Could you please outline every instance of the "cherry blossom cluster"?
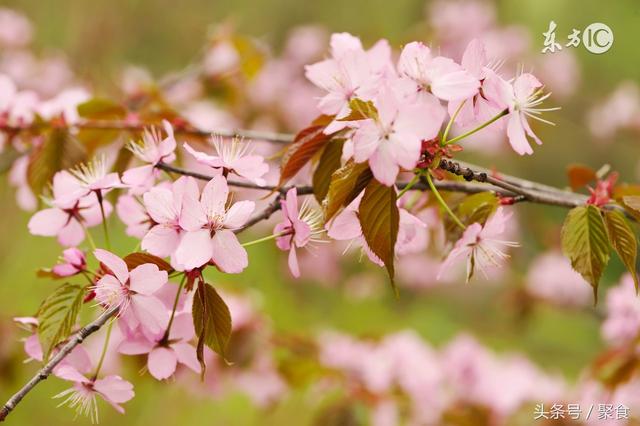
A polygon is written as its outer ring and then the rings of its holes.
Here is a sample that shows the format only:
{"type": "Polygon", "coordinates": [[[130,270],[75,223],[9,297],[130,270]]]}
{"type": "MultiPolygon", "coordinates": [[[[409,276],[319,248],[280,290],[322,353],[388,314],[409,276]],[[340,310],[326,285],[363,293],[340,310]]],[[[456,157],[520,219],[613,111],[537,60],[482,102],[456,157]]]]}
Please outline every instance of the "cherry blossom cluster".
{"type": "MultiPolygon", "coordinates": [[[[467,139],[482,136],[505,141],[518,155],[533,155],[532,142],[542,144],[530,125],[535,121],[551,124],[542,114],[555,109],[541,106],[550,95],[533,73],[505,71],[516,53],[495,49],[507,29],[499,29],[487,5],[465,2],[442,2],[434,11],[435,47],[414,40],[395,52],[385,39],[366,49],[358,37],[343,32],[329,36],[319,27],[296,29],[279,58],[272,58],[258,70],[247,70],[234,33],[225,27],[216,32],[201,62],[201,74],[176,77],[160,88],[143,68],[127,68],[122,77],[123,102],[106,103],[118,120],[94,120],[87,111],[104,104],[62,71],[56,91],[36,84],[47,65],[23,57],[32,34],[27,20],[0,8],[0,46],[12,47],[0,60],[0,151],[16,154],[9,175],[20,207],[34,212],[27,225],[31,235],[55,238],[61,246],[59,263],[40,271],[40,275],[71,282],[82,308],[97,316],[113,314],[98,334],[85,343],[75,345],[51,372],[72,386],[54,397],[97,422],[99,398],[123,413],[123,405],[134,397],[134,385],[118,374],[121,355],[144,358],[147,372],[158,381],[172,378],[215,394],[234,388],[248,394],[257,405],[266,406],[283,397],[288,387],[271,352],[277,344],[267,323],[243,297],[221,291],[209,278],[215,274],[242,274],[251,263],[249,246],[270,242],[285,254],[289,274],[336,284],[343,255],[355,248],[375,266],[396,265],[401,285],[422,290],[466,276],[468,282],[477,269],[488,282],[508,273],[501,268],[518,242],[517,219],[512,208],[518,194],[485,191],[492,207],[483,217],[460,217],[463,201],[441,196],[437,183],[465,183],[446,174],[439,161],[453,158],[467,139]],[[342,143],[334,173],[354,163],[371,171],[372,181],[391,191],[398,218],[390,260],[383,258],[361,221],[366,189],[359,188],[330,219],[326,215],[327,194],[318,197],[315,173],[306,164],[285,180],[273,160],[297,155],[292,148],[308,138],[307,128],[283,152],[257,138],[226,137],[215,131],[243,126],[266,130],[300,129],[312,122],[319,123],[321,137],[342,143]],[[117,132],[108,142],[93,140],[80,150],[86,158],[52,172],[43,188],[34,190],[45,147],[51,147],[51,135],[59,132],[73,143],[84,143],[87,130],[117,132]],[[236,345],[251,346],[241,367],[229,367],[225,347],[230,335],[236,345]],[[115,250],[110,243],[121,229],[134,240],[130,251],[115,250]],[[206,92],[210,87],[237,95],[221,101],[206,92]],[[250,228],[264,236],[246,242],[240,233],[250,228]],[[216,325],[211,332],[201,321],[206,314],[216,325]],[[329,56],[322,59],[327,38],[330,46],[329,56]],[[458,18],[474,15],[473,23],[458,18]]],[[[340,387],[371,408],[374,425],[396,424],[406,417],[415,424],[438,424],[460,406],[479,409],[494,424],[507,424],[510,417],[534,402],[615,400],[636,407],[637,380],[627,382],[610,395],[587,373],[575,389],[519,356],[495,355],[468,336],[460,336],[443,349],[433,348],[409,331],[370,341],[329,333],[313,341],[315,363],[332,371],[319,386],[340,387]],[[408,399],[408,414],[400,407],[408,399]]],[[[593,302],[590,286],[557,251],[551,251],[536,258],[522,284],[526,298],[581,309],[593,302]]],[[[640,316],[630,276],[608,293],[602,335],[613,346],[636,347],[640,316]]],[[[77,330],[77,312],[65,335],[51,338],[50,324],[37,318],[51,301],[45,301],[37,316],[16,318],[31,334],[24,342],[29,359],[46,364],[68,344],[77,330]]],[[[598,175],[579,204],[601,209],[612,203],[618,174],[598,175]]],[[[567,67],[567,61],[541,68],[556,87],[571,90],[553,70],[567,67]]],[[[501,175],[469,170],[459,176],[484,183],[501,175]]],[[[250,54],[262,57],[260,46],[251,44],[250,54]]],[[[358,277],[358,298],[367,293],[358,277]]],[[[307,163],[317,164],[319,155],[309,155],[307,163]]]]}

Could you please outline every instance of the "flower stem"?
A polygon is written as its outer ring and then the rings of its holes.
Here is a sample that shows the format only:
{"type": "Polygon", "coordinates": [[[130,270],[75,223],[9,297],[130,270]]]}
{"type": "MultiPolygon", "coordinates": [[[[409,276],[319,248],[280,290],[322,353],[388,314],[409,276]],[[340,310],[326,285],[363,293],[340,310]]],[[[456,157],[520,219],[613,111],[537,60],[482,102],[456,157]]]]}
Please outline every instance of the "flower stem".
{"type": "Polygon", "coordinates": [[[104,362],[110,339],[113,326],[116,320],[112,319],[108,323],[106,335],[101,354],[94,376],[94,381],[98,377],[104,362]]]}
{"type": "Polygon", "coordinates": [[[427,181],[430,188],[439,203],[448,214],[449,214],[456,224],[464,230],[466,227],[460,220],[453,212],[446,203],[438,191],[433,182],[431,175],[427,172],[426,177],[427,181]]]}
{"type": "Polygon", "coordinates": [[[422,170],[418,170],[414,175],[410,182],[408,182],[406,186],[397,194],[397,199],[399,199],[416,184],[419,180],[422,174],[422,170]]]}
{"type": "Polygon", "coordinates": [[[102,224],[105,237],[105,242],[108,250],[111,250],[108,229],[106,219],[106,215],[105,213],[103,199],[101,191],[97,191],[98,200],[99,202],[102,219],[102,224]]]}
{"type": "Polygon", "coordinates": [[[81,220],[78,220],[86,236],[90,246],[93,251],[94,249],[95,251],[96,247],[95,243],[89,231],[81,220]]]}
{"type": "Polygon", "coordinates": [[[443,143],[443,145],[446,145],[454,143],[471,135],[483,129],[509,113],[508,109],[505,109],[492,118],[486,122],[475,128],[469,131],[455,137],[443,143]]]}
{"type": "Polygon", "coordinates": [[[292,232],[282,232],[284,233],[274,234],[255,240],[240,244],[244,247],[245,247],[272,240],[279,237],[287,235],[288,235],[292,232]]]}
{"type": "Polygon", "coordinates": [[[179,285],[174,302],[171,314],[166,330],[161,341],[167,341],[169,338],[170,332],[179,300],[187,276],[185,273],[179,285]]]}
{"type": "Polygon", "coordinates": [[[443,146],[447,144],[447,139],[452,126],[455,120],[459,114],[462,108],[466,102],[466,98],[464,101],[462,101],[451,117],[444,131],[441,141],[441,145],[443,146]]]}

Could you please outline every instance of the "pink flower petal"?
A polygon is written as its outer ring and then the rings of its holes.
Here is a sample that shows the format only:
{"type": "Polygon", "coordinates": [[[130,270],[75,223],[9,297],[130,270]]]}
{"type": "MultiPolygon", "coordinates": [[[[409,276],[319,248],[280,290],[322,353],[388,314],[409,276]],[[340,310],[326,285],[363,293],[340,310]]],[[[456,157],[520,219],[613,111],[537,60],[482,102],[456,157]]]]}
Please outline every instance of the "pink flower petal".
{"type": "Polygon", "coordinates": [[[233,204],[226,214],[224,222],[224,226],[227,228],[234,229],[238,228],[245,224],[250,217],[253,212],[255,208],[255,203],[252,201],[240,201],[233,204]]]}
{"type": "Polygon", "coordinates": [[[168,276],[167,272],[159,270],[157,265],[148,263],[150,264],[143,264],[137,267],[130,272],[130,288],[135,292],[146,295],[151,295],[155,292],[167,282],[168,276]]]}
{"type": "Polygon", "coordinates": [[[177,357],[174,351],[165,347],[157,347],[149,353],[147,365],[150,373],[155,379],[162,380],[168,378],[175,372],[177,365],[177,357]]]}
{"type": "Polygon", "coordinates": [[[121,258],[114,254],[106,250],[100,249],[96,249],[94,252],[94,256],[103,264],[113,272],[120,282],[124,284],[129,279],[129,274],[127,266],[125,262],[121,258]]]}
{"type": "Polygon", "coordinates": [[[49,208],[36,212],[31,218],[28,224],[29,232],[34,235],[45,236],[55,236],[66,225],[69,220],[69,215],[63,211],[57,208],[49,208]]]}
{"type": "Polygon", "coordinates": [[[229,230],[217,230],[211,241],[212,253],[211,258],[220,270],[227,273],[241,273],[248,265],[248,258],[246,250],[240,244],[235,234],[229,230]]]}
{"type": "Polygon", "coordinates": [[[186,270],[195,269],[209,262],[212,256],[212,245],[209,230],[197,230],[199,231],[185,232],[175,253],[175,262],[186,270]]]}
{"type": "Polygon", "coordinates": [[[172,255],[177,248],[180,241],[180,233],[173,227],[161,224],[155,226],[148,231],[144,236],[141,243],[141,248],[156,256],[165,257],[172,255]]]}
{"type": "Polygon", "coordinates": [[[201,367],[199,362],[197,359],[196,350],[191,344],[180,342],[182,343],[176,343],[171,346],[175,353],[179,362],[192,370],[197,373],[200,373],[201,367]]]}

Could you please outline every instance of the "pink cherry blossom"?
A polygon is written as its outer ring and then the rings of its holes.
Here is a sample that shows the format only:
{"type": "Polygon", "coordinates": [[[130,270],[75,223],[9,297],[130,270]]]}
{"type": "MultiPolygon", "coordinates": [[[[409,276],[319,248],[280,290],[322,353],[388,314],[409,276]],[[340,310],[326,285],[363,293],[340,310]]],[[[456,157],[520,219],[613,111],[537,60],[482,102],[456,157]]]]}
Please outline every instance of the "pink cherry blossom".
{"type": "MultiPolygon", "coordinates": [[[[464,127],[469,126],[473,128],[488,121],[505,108],[501,106],[501,101],[492,99],[490,90],[486,87],[492,79],[496,78],[494,69],[499,68],[499,63],[491,64],[488,60],[484,44],[479,39],[473,39],[468,45],[463,55],[461,63],[462,67],[471,75],[480,82],[481,87],[479,92],[468,98],[461,100],[452,101],[448,103],[448,111],[450,116],[453,116],[460,106],[462,102],[464,103],[459,111],[455,121],[457,127],[464,127]]],[[[503,127],[499,121],[488,127],[492,129],[498,129],[502,131],[503,127]]]]}
{"type": "Polygon", "coordinates": [[[251,154],[251,144],[240,138],[234,138],[230,141],[226,141],[219,137],[212,137],[212,143],[217,155],[210,155],[193,149],[190,145],[185,143],[184,147],[198,162],[209,166],[219,171],[225,176],[231,173],[235,174],[259,185],[263,185],[267,182],[262,177],[269,171],[269,167],[262,156],[251,154]]]}
{"type": "Polygon", "coordinates": [[[636,341],[640,330],[640,300],[637,296],[633,280],[630,274],[625,274],[618,285],[608,290],[606,297],[606,318],[602,325],[601,332],[603,336],[610,344],[619,345],[636,341]]]}
{"type": "Polygon", "coordinates": [[[66,405],[76,410],[77,414],[89,417],[92,423],[99,422],[97,402],[98,395],[120,413],[123,414],[124,410],[120,404],[124,403],[130,400],[134,397],[133,385],[119,376],[115,375],[111,375],[101,378],[87,378],[86,373],[82,373],[73,366],[67,365],[59,369],[59,377],[74,383],[73,387],[59,393],[53,398],[66,398],[58,406],[66,405]]]}
{"type": "Polygon", "coordinates": [[[154,223],[152,219],[147,212],[143,204],[135,196],[128,194],[124,194],[119,197],[116,206],[116,212],[121,221],[126,225],[126,234],[135,238],[142,239],[154,223]]]}
{"type": "MultiPolygon", "coordinates": [[[[57,236],[59,243],[64,246],[76,246],[84,240],[85,234],[85,228],[95,226],[102,222],[102,216],[99,203],[95,192],[77,199],[68,197],[68,188],[75,188],[74,177],[65,171],[60,171],[53,178],[53,194],[52,207],[39,211],[32,216],[28,224],[29,231],[34,235],[45,236],[57,236]]],[[[106,217],[112,210],[111,204],[103,199],[103,206],[106,217]]]]}
{"type": "Polygon", "coordinates": [[[74,247],[64,249],[62,259],[63,263],[59,263],[52,268],[52,272],[59,277],[73,276],[86,270],[86,256],[84,252],[74,247]]]}
{"type": "Polygon", "coordinates": [[[554,251],[542,255],[533,260],[529,268],[526,281],[526,287],[528,292],[534,296],[553,304],[565,306],[587,306],[593,302],[593,293],[590,284],[583,279],[581,275],[572,268],[569,260],[560,253],[554,251]]]}
{"type": "Polygon", "coordinates": [[[298,278],[300,274],[296,249],[306,246],[309,242],[313,240],[315,235],[322,231],[320,224],[321,220],[319,211],[310,209],[306,201],[298,212],[297,188],[292,188],[287,191],[285,199],[280,201],[284,219],[284,221],[277,224],[274,230],[274,234],[279,235],[276,239],[276,243],[279,248],[284,251],[289,251],[288,263],[290,271],[294,277],[298,278]]]}
{"type": "Polygon", "coordinates": [[[240,273],[248,264],[248,259],[246,251],[240,244],[233,230],[241,227],[249,218],[255,207],[255,203],[251,201],[240,201],[227,208],[229,189],[225,178],[221,175],[215,177],[205,186],[199,199],[190,195],[184,197],[182,213],[179,222],[181,227],[186,230],[175,253],[175,261],[179,267],[189,270],[202,266],[211,261],[223,272],[232,273],[240,273]]]}
{"type": "Polygon", "coordinates": [[[159,289],[167,282],[167,272],[159,270],[158,266],[154,264],[145,264],[138,266],[129,272],[126,263],[116,255],[106,250],[96,249],[94,255],[108,272],[100,278],[95,287],[96,301],[108,308],[115,306],[119,306],[119,318],[126,331],[132,331],[139,327],[150,338],[160,335],[164,332],[164,326],[168,320],[168,312],[164,305],[154,294],[159,289]]]}
{"type": "Polygon", "coordinates": [[[29,157],[26,155],[15,160],[9,173],[9,183],[16,188],[16,199],[18,206],[24,210],[31,211],[35,210],[37,206],[37,200],[28,183],[28,179],[27,175],[28,171],[29,157]]]}
{"type": "Polygon", "coordinates": [[[33,29],[30,21],[22,14],[10,9],[2,7],[0,10],[0,45],[4,48],[8,48],[23,47],[31,42],[33,34],[33,29]]]}
{"type": "Polygon", "coordinates": [[[65,193],[58,198],[62,203],[72,203],[91,193],[95,193],[100,201],[106,193],[115,188],[119,188],[123,186],[117,173],[113,172],[109,174],[107,163],[105,157],[99,157],[86,164],[83,164],[69,171],[69,176],[65,175],[65,193]]]}
{"type": "Polygon", "coordinates": [[[172,184],[171,189],[163,187],[154,187],[143,195],[145,209],[153,222],[151,227],[142,240],[141,247],[157,256],[164,257],[173,255],[177,248],[183,231],[180,222],[183,206],[187,199],[197,199],[199,195],[199,190],[195,179],[191,177],[182,177],[172,184]]]}
{"type": "MultiPolygon", "coordinates": [[[[374,254],[368,246],[362,233],[362,229],[357,214],[362,196],[361,194],[341,212],[326,226],[328,236],[336,240],[342,240],[351,241],[350,245],[353,244],[360,246],[369,259],[374,263],[380,266],[384,266],[383,262],[374,254]]],[[[404,209],[400,207],[400,219],[398,237],[396,243],[395,252],[399,255],[416,252],[426,247],[426,240],[418,235],[422,232],[426,225],[421,220],[404,209]]]]}
{"type": "Polygon", "coordinates": [[[420,93],[429,90],[438,98],[448,101],[461,100],[471,97],[476,94],[480,85],[478,79],[452,60],[441,56],[433,57],[429,48],[420,42],[413,42],[406,45],[402,51],[398,64],[398,70],[401,76],[409,80],[413,83],[415,93],[420,93]]]}
{"type": "Polygon", "coordinates": [[[43,118],[47,120],[62,117],[66,123],[74,124],[80,121],[80,117],[77,108],[81,104],[89,100],[91,96],[89,92],[81,88],[71,88],[61,92],[54,97],[44,102],[39,103],[37,110],[38,114],[43,118]]]}
{"type": "Polygon", "coordinates": [[[453,249],[443,263],[438,274],[438,279],[446,273],[450,272],[451,268],[462,259],[466,260],[467,264],[467,282],[473,275],[476,265],[487,278],[487,268],[500,266],[502,261],[509,256],[502,251],[502,247],[518,247],[517,243],[503,240],[499,238],[505,231],[506,225],[513,213],[505,214],[503,207],[499,207],[496,211],[487,221],[483,227],[478,222],[468,226],[461,237],[456,243],[453,249]]]}
{"type": "Polygon", "coordinates": [[[134,191],[143,191],[151,187],[160,171],[154,167],[161,162],[169,163],[175,160],[175,156],[176,142],[171,124],[167,121],[163,119],[163,125],[166,135],[164,139],[156,128],[149,128],[145,129],[141,143],[131,142],[128,146],[132,153],[140,160],[148,164],[142,166],[129,169],[122,175],[122,182],[127,185],[131,186],[134,191]]]}
{"type": "Polygon", "coordinates": [[[542,144],[541,140],[534,134],[528,122],[528,117],[552,125],[553,123],[540,117],[543,112],[556,110],[560,108],[539,108],[540,104],[549,97],[550,93],[542,95],[542,84],[536,77],[529,73],[524,73],[516,77],[511,83],[504,80],[494,73],[487,79],[485,92],[493,99],[497,99],[498,104],[503,108],[508,108],[507,123],[507,135],[511,146],[519,155],[533,154],[533,150],[529,144],[528,137],[532,139],[538,144],[542,144]]]}
{"type": "Polygon", "coordinates": [[[353,136],[353,155],[356,162],[368,161],[374,176],[378,181],[388,186],[393,185],[401,168],[410,170],[415,167],[420,157],[421,141],[436,138],[444,118],[444,110],[436,99],[429,95],[421,98],[413,103],[401,102],[388,86],[382,90],[374,102],[379,113],[377,119],[369,119],[358,121],[353,136]]]}
{"type": "Polygon", "coordinates": [[[196,348],[188,342],[195,337],[192,317],[189,312],[175,314],[169,335],[167,339],[161,338],[154,340],[150,340],[142,333],[127,337],[119,346],[118,351],[123,354],[132,355],[148,354],[147,365],[149,372],[153,377],[159,380],[167,379],[175,373],[178,363],[182,364],[199,374],[202,369],[196,355],[196,348]]]}
{"type": "Polygon", "coordinates": [[[318,105],[321,112],[328,115],[335,115],[339,118],[344,117],[349,114],[349,101],[355,98],[366,100],[373,99],[378,90],[378,86],[387,69],[390,58],[390,51],[387,44],[383,42],[378,44],[368,51],[364,51],[360,40],[348,33],[332,34],[331,41],[331,58],[305,67],[306,77],[314,84],[327,92],[318,105]]]}

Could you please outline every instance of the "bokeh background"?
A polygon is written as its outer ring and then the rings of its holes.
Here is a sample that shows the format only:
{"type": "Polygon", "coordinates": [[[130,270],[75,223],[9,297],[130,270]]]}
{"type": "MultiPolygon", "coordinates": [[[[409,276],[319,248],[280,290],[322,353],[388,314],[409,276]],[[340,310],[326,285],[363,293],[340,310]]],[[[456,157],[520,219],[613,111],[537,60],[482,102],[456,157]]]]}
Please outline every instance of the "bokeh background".
{"type": "MultiPolygon", "coordinates": [[[[250,248],[251,265],[241,276],[212,278],[227,288],[252,292],[275,331],[291,335],[311,335],[323,329],[338,329],[360,336],[376,336],[411,328],[437,348],[461,332],[468,332],[495,351],[523,351],[543,368],[572,380],[604,347],[600,334],[602,306],[571,309],[543,303],[529,304],[520,302],[529,263],[540,251],[556,246],[564,210],[545,207],[518,206],[522,247],[515,254],[510,272],[495,286],[482,281],[402,290],[399,300],[394,298],[381,271],[358,264],[331,282],[318,285],[313,279],[291,280],[284,264],[284,257],[268,244],[250,248]]],[[[24,13],[34,23],[36,52],[56,52],[66,57],[77,75],[99,93],[109,93],[117,84],[119,72],[125,64],[143,65],[156,77],[185,67],[201,54],[203,44],[215,23],[232,22],[239,33],[255,37],[279,52],[290,30],[301,25],[320,25],[331,31],[347,31],[362,37],[367,45],[384,36],[396,47],[415,39],[429,42],[434,30],[429,17],[430,5],[423,0],[327,0],[312,2],[287,0],[237,1],[183,0],[179,2],[164,0],[2,0],[2,5],[24,13]]],[[[600,116],[593,112],[625,81],[640,82],[640,58],[638,54],[640,3],[635,0],[620,0],[604,3],[598,0],[507,0],[494,2],[498,25],[518,27],[528,44],[525,68],[538,72],[541,66],[542,34],[553,19],[558,25],[558,37],[563,40],[572,28],[582,28],[593,22],[606,22],[616,34],[613,49],[602,55],[594,55],[581,48],[573,49],[578,77],[568,79],[577,85],[570,95],[552,98],[549,103],[563,108],[552,117],[556,127],[540,126],[536,129],[545,142],[531,158],[516,158],[513,153],[481,150],[465,153],[465,157],[503,171],[557,186],[566,186],[566,164],[578,162],[597,168],[607,163],[620,172],[622,181],[638,181],[638,132],[631,125],[599,138],[600,116]]],[[[35,365],[20,363],[24,356],[11,317],[32,314],[54,285],[34,275],[37,267],[54,263],[59,250],[54,240],[29,236],[26,226],[29,215],[16,207],[12,190],[3,179],[0,184],[1,215],[0,228],[0,399],[4,400],[35,371],[35,365]]],[[[126,405],[127,415],[122,417],[107,409],[101,410],[102,424],[143,425],[262,425],[313,424],[314,405],[305,389],[295,390],[273,407],[256,408],[245,395],[236,392],[212,399],[144,376],[135,379],[137,397],[126,405]]],[[[10,425],[71,425],[72,414],[66,409],[58,409],[50,396],[67,387],[58,380],[48,380],[26,398],[9,420],[10,425]]],[[[612,261],[603,280],[603,290],[617,281],[624,269],[616,259],[612,261]]],[[[115,245],[125,252],[134,244],[123,236],[115,245]]],[[[139,366],[126,366],[129,377],[136,377],[139,366]]],[[[80,417],[72,424],[83,425],[89,421],[80,417]]],[[[507,33],[500,42],[511,43],[507,33]]]]}

